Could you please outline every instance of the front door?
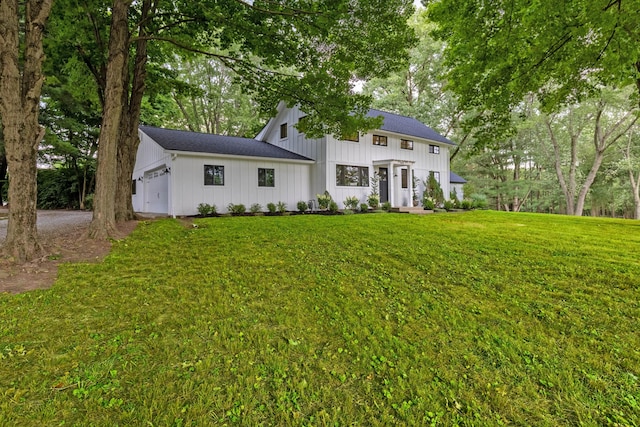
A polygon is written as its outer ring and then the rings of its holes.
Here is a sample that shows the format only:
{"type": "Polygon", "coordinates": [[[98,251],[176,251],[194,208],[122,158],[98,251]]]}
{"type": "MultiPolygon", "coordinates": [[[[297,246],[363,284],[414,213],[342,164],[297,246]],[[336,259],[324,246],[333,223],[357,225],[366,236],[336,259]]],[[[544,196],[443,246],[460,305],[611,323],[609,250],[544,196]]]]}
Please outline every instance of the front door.
{"type": "Polygon", "coordinates": [[[388,168],[384,168],[380,167],[378,172],[379,176],[380,203],[388,202],[388,168]]]}

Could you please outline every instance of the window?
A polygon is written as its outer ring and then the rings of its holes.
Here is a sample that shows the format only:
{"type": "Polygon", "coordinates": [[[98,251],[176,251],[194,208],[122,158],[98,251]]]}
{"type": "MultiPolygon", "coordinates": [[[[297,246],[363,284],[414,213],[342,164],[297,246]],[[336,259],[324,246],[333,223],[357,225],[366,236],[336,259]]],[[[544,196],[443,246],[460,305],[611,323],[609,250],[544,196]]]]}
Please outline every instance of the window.
{"type": "Polygon", "coordinates": [[[351,134],[346,134],[342,135],[341,140],[346,141],[360,142],[359,141],[359,133],[357,132],[355,132],[351,134]]]}
{"type": "Polygon", "coordinates": [[[271,169],[259,168],[258,171],[258,187],[275,187],[275,170],[271,169]]]}
{"type": "Polygon", "coordinates": [[[401,139],[401,147],[402,149],[413,150],[413,142],[414,141],[410,140],[401,139]]]}
{"type": "Polygon", "coordinates": [[[406,169],[401,169],[401,185],[403,189],[409,188],[408,187],[408,170],[406,169]]]}
{"type": "Polygon", "coordinates": [[[214,165],[204,165],[204,185],[220,185],[220,186],[224,185],[224,166],[214,165]]]}
{"type": "Polygon", "coordinates": [[[136,180],[132,180],[132,185],[131,189],[132,195],[136,195],[137,186],[137,182],[136,180]]]}
{"type": "Polygon", "coordinates": [[[369,168],[365,167],[345,165],[336,165],[336,184],[339,186],[352,186],[365,187],[369,186],[369,168]]]}
{"type": "Polygon", "coordinates": [[[440,147],[436,145],[431,145],[430,143],[429,148],[429,153],[432,154],[439,154],[440,152],[440,147]]]}
{"type": "Polygon", "coordinates": [[[280,125],[280,138],[282,139],[287,138],[287,123],[284,123],[280,125]]]}
{"type": "Polygon", "coordinates": [[[430,171],[430,175],[434,177],[437,182],[440,183],[440,172],[436,171],[430,171]]]}
{"type": "Polygon", "coordinates": [[[387,136],[373,135],[373,145],[383,146],[387,146],[387,136]]]}

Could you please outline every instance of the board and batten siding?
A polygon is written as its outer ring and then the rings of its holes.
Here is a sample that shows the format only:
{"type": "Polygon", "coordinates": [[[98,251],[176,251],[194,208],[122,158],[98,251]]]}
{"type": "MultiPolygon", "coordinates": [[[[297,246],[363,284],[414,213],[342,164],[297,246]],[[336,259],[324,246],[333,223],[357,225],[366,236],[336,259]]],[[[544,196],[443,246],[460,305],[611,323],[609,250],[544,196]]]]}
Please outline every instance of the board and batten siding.
{"type": "Polygon", "coordinates": [[[268,159],[229,157],[210,155],[197,155],[179,154],[173,162],[174,167],[172,172],[173,186],[172,214],[176,216],[197,214],[197,206],[201,203],[215,204],[219,213],[225,213],[229,204],[244,204],[248,212],[251,204],[260,203],[264,212],[268,203],[277,203],[281,201],[287,204],[287,210],[296,210],[297,201],[307,201],[309,197],[310,177],[310,164],[279,161],[268,159]],[[224,185],[204,185],[204,165],[224,166],[224,185]],[[275,187],[258,187],[258,172],[259,168],[275,169],[275,187]]]}
{"type": "MultiPolygon", "coordinates": [[[[136,194],[132,196],[132,202],[134,211],[139,212],[149,212],[145,198],[148,196],[149,187],[154,184],[150,182],[149,178],[155,172],[163,170],[171,166],[171,157],[164,149],[143,132],[139,132],[140,141],[133,173],[132,180],[136,180],[136,194]]],[[[171,186],[171,180],[168,176],[168,185],[171,186]]]]}

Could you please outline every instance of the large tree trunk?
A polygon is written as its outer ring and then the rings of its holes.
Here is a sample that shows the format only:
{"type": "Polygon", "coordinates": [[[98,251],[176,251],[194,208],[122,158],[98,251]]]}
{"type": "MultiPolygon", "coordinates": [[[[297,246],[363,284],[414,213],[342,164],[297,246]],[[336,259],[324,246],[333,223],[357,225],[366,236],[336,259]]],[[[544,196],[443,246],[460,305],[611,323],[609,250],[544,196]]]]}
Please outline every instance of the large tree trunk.
{"type": "Polygon", "coordinates": [[[41,249],[38,243],[36,223],[37,217],[36,207],[37,189],[36,172],[37,148],[45,132],[38,124],[39,105],[41,90],[44,79],[42,72],[42,63],[44,59],[43,44],[43,34],[45,25],[51,10],[52,0],[28,0],[25,7],[23,52],[20,52],[20,7],[17,0],[0,0],[0,116],[2,116],[4,141],[8,172],[10,176],[8,196],[10,202],[7,234],[4,252],[20,263],[32,259],[38,255],[41,249]]]}
{"type": "Polygon", "coordinates": [[[119,129],[123,107],[122,102],[124,89],[122,81],[123,73],[127,66],[129,37],[128,24],[128,10],[130,1],[114,0],[112,11],[111,29],[109,41],[109,49],[106,79],[105,102],[103,112],[103,119],[99,138],[98,159],[96,175],[96,186],[93,216],[89,232],[91,237],[98,239],[106,239],[115,233],[115,207],[117,176],[117,152],[119,129]]]}
{"type": "Polygon", "coordinates": [[[124,222],[135,218],[132,203],[131,182],[139,141],[138,129],[141,110],[141,106],[145,88],[147,56],[147,43],[145,27],[151,7],[151,0],[145,0],[143,4],[141,22],[139,30],[139,37],[136,42],[136,51],[130,96],[128,100],[128,107],[126,113],[122,116],[120,129],[121,135],[118,145],[117,159],[118,173],[115,206],[115,216],[116,222],[124,222]]]}

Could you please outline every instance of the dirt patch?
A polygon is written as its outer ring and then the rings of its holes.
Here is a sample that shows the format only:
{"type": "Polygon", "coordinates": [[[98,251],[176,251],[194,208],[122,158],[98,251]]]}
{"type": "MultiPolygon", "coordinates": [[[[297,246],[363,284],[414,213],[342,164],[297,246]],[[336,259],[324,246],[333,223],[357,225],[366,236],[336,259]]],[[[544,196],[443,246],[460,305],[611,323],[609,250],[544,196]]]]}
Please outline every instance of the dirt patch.
{"type": "MultiPolygon", "coordinates": [[[[88,237],[87,224],[69,229],[63,229],[57,232],[50,231],[39,234],[40,242],[44,249],[42,258],[20,265],[12,263],[5,259],[0,258],[0,292],[18,293],[36,289],[45,289],[52,286],[57,277],[58,267],[61,263],[78,262],[97,262],[103,259],[110,251],[112,244],[108,241],[97,241],[88,237]]],[[[137,227],[137,221],[130,221],[119,225],[117,239],[126,237],[137,227]]]]}

